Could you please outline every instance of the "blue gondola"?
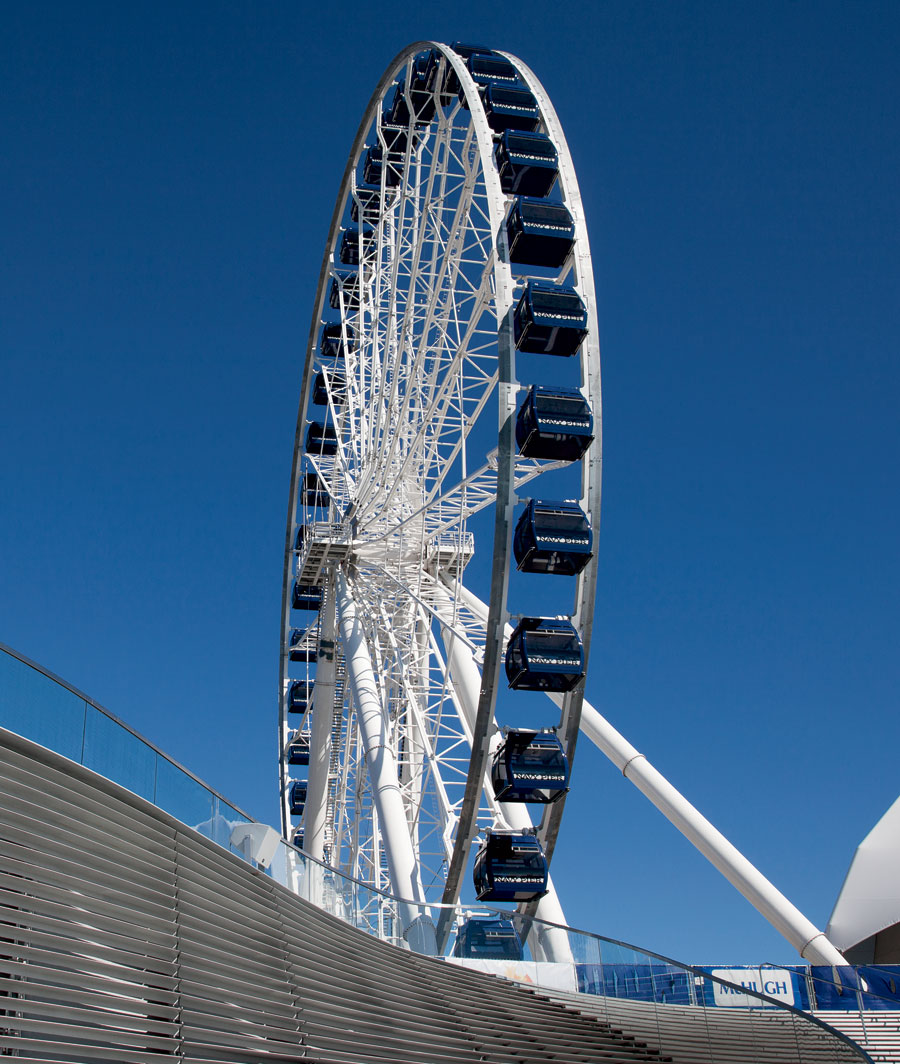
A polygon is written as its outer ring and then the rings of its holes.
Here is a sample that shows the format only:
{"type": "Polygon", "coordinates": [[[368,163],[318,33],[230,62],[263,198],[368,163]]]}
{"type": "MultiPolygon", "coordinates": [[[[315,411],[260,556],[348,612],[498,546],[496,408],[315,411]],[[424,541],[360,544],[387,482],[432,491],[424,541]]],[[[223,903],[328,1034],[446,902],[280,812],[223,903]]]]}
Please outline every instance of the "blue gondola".
{"type": "Polygon", "coordinates": [[[361,241],[364,254],[367,249],[367,245],[371,239],[371,231],[362,230],[362,241],[360,236],[360,230],[356,228],[349,228],[343,231],[338,252],[339,261],[345,265],[359,266],[360,258],[360,247],[361,241]]]}
{"type": "Polygon", "coordinates": [[[565,501],[558,502],[531,499],[516,526],[513,545],[518,570],[526,572],[571,575],[581,572],[592,556],[593,533],[586,515],[577,503],[565,501]]]}
{"type": "Polygon", "coordinates": [[[305,473],[302,483],[302,503],[308,507],[323,508],[328,506],[331,500],[326,485],[316,472],[305,473]]]}
{"type": "Polygon", "coordinates": [[[550,268],[559,268],[566,260],[575,244],[575,226],[571,214],[564,205],[530,197],[517,197],[506,219],[506,229],[510,261],[550,268]]]}
{"type": "MultiPolygon", "coordinates": [[[[458,80],[450,67],[449,61],[445,61],[442,74],[442,63],[444,59],[443,54],[433,50],[426,57],[420,87],[424,82],[424,88],[432,98],[432,102],[436,99],[442,106],[452,104],[456,99],[459,86],[458,80]]],[[[428,104],[420,114],[419,121],[429,121],[436,110],[436,103],[433,102],[433,109],[427,119],[428,104]]]]}
{"type": "Polygon", "coordinates": [[[305,536],[306,534],[306,529],[305,524],[301,523],[297,527],[295,539],[295,550],[299,552],[303,550],[305,536]]]}
{"type": "MultiPolygon", "coordinates": [[[[500,55],[486,55],[482,53],[474,53],[467,58],[466,65],[476,85],[480,88],[484,88],[488,86],[503,86],[511,88],[519,85],[517,73],[511,62],[500,55]]],[[[461,102],[465,103],[464,94],[460,88],[459,97],[461,102]]]]}
{"type": "Polygon", "coordinates": [[[304,835],[304,831],[299,829],[295,831],[292,840],[292,845],[298,849],[303,849],[304,835]]]}
{"type": "MultiPolygon", "coordinates": [[[[407,124],[395,124],[385,119],[381,126],[380,132],[386,148],[391,157],[396,157],[398,161],[406,154],[409,138],[409,132],[407,124]]],[[[413,144],[417,139],[414,135],[413,144]]]]}
{"type": "Polygon", "coordinates": [[[481,847],[476,857],[473,876],[477,899],[481,901],[526,901],[538,898],[547,893],[548,866],[541,845],[533,833],[498,833],[490,832],[481,847]]]}
{"type": "Polygon", "coordinates": [[[354,351],[356,347],[356,333],[352,327],[339,322],[325,325],[322,331],[320,341],[320,352],[323,358],[336,359],[344,356],[347,351],[354,351]]]}
{"type": "Polygon", "coordinates": [[[310,743],[308,735],[303,735],[297,734],[291,738],[288,748],[288,764],[304,766],[309,764],[310,760],[310,743]]]}
{"type": "Polygon", "coordinates": [[[517,414],[516,425],[516,439],[519,453],[525,457],[571,461],[580,460],[593,440],[593,415],[589,404],[579,390],[533,386],[529,390],[517,414]]]}
{"type": "Polygon", "coordinates": [[[292,784],[290,791],[290,811],[292,815],[298,816],[302,815],[306,803],[308,786],[307,781],[297,781],[292,784]]]}
{"type": "Polygon", "coordinates": [[[482,92],[482,99],[489,126],[496,132],[511,130],[530,132],[536,131],[540,125],[541,117],[537,102],[533,94],[525,88],[493,83],[487,85],[482,92]]]}
{"type": "Polygon", "coordinates": [[[385,114],[387,121],[393,126],[409,126],[411,117],[417,125],[432,121],[436,108],[434,91],[440,57],[435,51],[419,52],[413,61],[409,85],[400,82],[385,114]]]}
{"type": "Polygon", "coordinates": [[[381,193],[379,188],[358,185],[354,193],[350,198],[350,216],[352,221],[358,223],[362,222],[372,225],[377,224],[381,211],[381,193]]]}
{"type": "Polygon", "coordinates": [[[329,304],[334,309],[340,309],[341,303],[341,294],[343,294],[344,306],[357,306],[359,302],[359,279],[357,273],[340,273],[333,278],[329,296],[329,304]]]}
{"type": "Polygon", "coordinates": [[[301,714],[306,713],[313,695],[314,682],[306,680],[300,680],[291,684],[289,691],[288,708],[288,712],[292,713],[301,714]]]}
{"type": "Polygon", "coordinates": [[[407,127],[410,120],[410,107],[406,92],[404,83],[400,82],[396,89],[390,105],[386,107],[383,116],[384,121],[394,126],[407,127]]]}
{"type": "Polygon", "coordinates": [[[309,630],[305,629],[292,629],[290,637],[289,650],[289,660],[293,662],[308,663],[315,663],[317,659],[317,648],[315,640],[310,643],[303,645],[309,630]]]}
{"type": "Polygon", "coordinates": [[[292,590],[292,609],[317,611],[321,608],[322,600],[322,588],[316,585],[305,584],[294,582],[292,590]]]}
{"type": "MultiPolygon", "coordinates": [[[[346,376],[339,371],[331,370],[328,375],[328,380],[331,386],[331,400],[334,407],[343,405],[346,388],[346,376]]],[[[314,381],[312,399],[313,404],[327,406],[329,394],[326,384],[325,371],[320,371],[314,381]]]]}
{"type": "Polygon", "coordinates": [[[307,431],[305,442],[305,453],[316,455],[335,455],[338,450],[338,442],[335,429],[330,423],[312,422],[307,431]]]}
{"type": "Polygon", "coordinates": [[[465,60],[468,60],[472,55],[477,54],[487,56],[492,56],[496,53],[491,48],[481,45],[473,44],[469,44],[459,41],[453,41],[450,46],[452,50],[465,60]]]}
{"type": "Polygon", "coordinates": [[[584,675],[584,660],[582,643],[578,633],[570,621],[564,619],[533,617],[524,617],[519,622],[512,634],[507,645],[505,664],[509,686],[516,690],[566,692],[574,688],[584,675]]]}
{"type": "Polygon", "coordinates": [[[413,58],[408,86],[402,81],[398,84],[390,105],[385,110],[383,119],[393,126],[409,127],[411,117],[416,125],[429,122],[435,114],[436,106],[434,94],[435,80],[439,64],[439,56],[433,51],[418,54],[413,58]]]}
{"type": "Polygon", "coordinates": [[[574,288],[529,280],[514,312],[514,338],[517,349],[521,352],[546,354],[565,357],[574,355],[587,335],[587,312],[583,302],[574,288]]]}
{"type": "MultiPolygon", "coordinates": [[[[436,104],[434,94],[434,82],[440,57],[433,51],[416,56],[413,62],[412,73],[406,93],[406,100],[412,109],[415,122],[419,124],[430,122],[436,112],[436,104]]],[[[400,115],[397,110],[397,97],[395,97],[395,106],[391,112],[391,121],[398,122],[400,115]]],[[[409,118],[407,107],[407,123],[409,118]]],[[[400,95],[400,89],[396,95],[400,95]]]]}
{"type": "Polygon", "coordinates": [[[389,161],[385,167],[384,150],[379,143],[369,148],[364,159],[363,168],[363,179],[367,185],[380,185],[383,172],[385,185],[389,187],[395,187],[400,184],[401,176],[401,171],[398,163],[389,161]]]}
{"type": "Polygon", "coordinates": [[[537,731],[524,729],[509,729],[503,742],[494,754],[491,773],[494,795],[501,802],[531,802],[547,804],[555,801],[568,791],[569,765],[561,742],[553,731],[537,731]]]}
{"type": "Polygon", "coordinates": [[[503,191],[509,194],[543,197],[549,194],[558,176],[558,154],[550,138],[543,134],[506,130],[501,136],[495,148],[495,158],[503,191]]]}
{"type": "Polygon", "coordinates": [[[472,918],[467,919],[459,928],[452,955],[457,957],[478,959],[523,960],[523,945],[512,920],[489,918],[472,918]]]}
{"type": "MultiPolygon", "coordinates": [[[[471,45],[460,42],[453,42],[450,47],[466,64],[470,57],[474,55],[485,57],[492,57],[496,54],[492,49],[479,45],[471,45]]],[[[460,90],[460,83],[448,60],[446,67],[446,73],[441,92],[442,96],[442,103],[447,103],[457,96],[460,90]]]]}

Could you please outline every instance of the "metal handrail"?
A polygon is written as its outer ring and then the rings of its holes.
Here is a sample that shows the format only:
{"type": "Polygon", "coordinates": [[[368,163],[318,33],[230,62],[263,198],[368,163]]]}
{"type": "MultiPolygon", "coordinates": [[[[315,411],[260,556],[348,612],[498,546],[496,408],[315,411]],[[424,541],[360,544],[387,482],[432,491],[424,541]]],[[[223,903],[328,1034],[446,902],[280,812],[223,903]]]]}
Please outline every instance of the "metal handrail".
{"type": "Polygon", "coordinates": [[[0,651],[19,661],[67,690],[99,712],[149,748],[156,754],[202,787],[215,797],[249,821],[256,823],[256,821],[231,801],[169,755],[114,714],[101,704],[47,668],[34,661],[12,647],[0,642],[0,651]]]}

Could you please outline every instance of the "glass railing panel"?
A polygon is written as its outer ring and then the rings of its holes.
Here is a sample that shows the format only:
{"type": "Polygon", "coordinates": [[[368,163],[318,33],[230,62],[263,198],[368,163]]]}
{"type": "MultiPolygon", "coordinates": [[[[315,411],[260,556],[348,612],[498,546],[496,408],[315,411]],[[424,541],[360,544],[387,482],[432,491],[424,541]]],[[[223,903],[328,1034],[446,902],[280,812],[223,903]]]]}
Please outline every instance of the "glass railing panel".
{"type": "Polygon", "coordinates": [[[792,1004],[800,1008],[827,1011],[900,1011],[900,965],[818,966],[766,964],[760,966],[764,992],[781,997],[780,987],[790,987],[793,998],[792,1004]]]}
{"type": "Polygon", "coordinates": [[[83,748],[86,706],[84,700],[42,673],[7,653],[0,653],[0,725],[72,760],[81,761],[83,748]]]}
{"type": "MultiPolygon", "coordinates": [[[[584,992],[606,997],[643,1001],[654,1001],[654,990],[648,958],[631,948],[612,942],[597,943],[598,958],[582,962],[578,967],[580,989],[584,992]]],[[[584,936],[571,935],[570,940],[574,939],[576,954],[583,954],[587,952],[584,936]]]]}
{"type": "Polygon", "coordinates": [[[306,862],[302,854],[288,846],[282,840],[279,844],[267,872],[275,882],[299,895],[298,885],[296,881],[302,875],[306,862]]]}
{"type": "Polygon", "coordinates": [[[252,820],[218,796],[213,796],[213,817],[208,827],[208,831],[201,832],[224,848],[246,860],[251,860],[249,845],[235,845],[232,837],[235,827],[241,824],[251,824],[252,820]]]}
{"type": "Polygon", "coordinates": [[[208,789],[165,758],[157,757],[156,769],[155,804],[184,824],[210,837],[211,827],[214,814],[214,796],[208,789]]]}
{"type": "Polygon", "coordinates": [[[89,705],[86,714],[82,763],[88,768],[112,780],[136,794],[152,802],[155,798],[157,755],[155,751],[135,735],[124,728],[116,721],[89,705]]]}

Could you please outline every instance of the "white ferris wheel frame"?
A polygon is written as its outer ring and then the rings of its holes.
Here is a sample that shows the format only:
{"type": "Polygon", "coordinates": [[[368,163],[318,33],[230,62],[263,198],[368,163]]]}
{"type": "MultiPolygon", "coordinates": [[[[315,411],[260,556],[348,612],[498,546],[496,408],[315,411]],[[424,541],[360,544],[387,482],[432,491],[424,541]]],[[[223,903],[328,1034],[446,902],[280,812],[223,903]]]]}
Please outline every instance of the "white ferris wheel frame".
{"type": "MultiPolygon", "coordinates": [[[[431,546],[459,534],[467,517],[492,504],[495,510],[494,561],[487,621],[461,603],[452,569],[434,573],[427,602],[411,588],[397,588],[429,614],[444,637],[444,660],[464,753],[466,785],[462,798],[447,804],[444,901],[456,901],[473,836],[484,821],[485,805],[496,823],[519,830],[532,825],[523,808],[495,802],[484,790],[488,759],[500,736],[492,718],[502,662],[503,633],[509,618],[506,606],[512,517],[517,490],[535,476],[563,464],[515,456],[513,430],[519,390],[509,325],[517,284],[507,259],[502,230],[511,197],[503,193],[493,158],[493,138],[475,84],[465,64],[451,48],[432,42],[418,42],[398,54],[375,89],[351,149],[327,239],[307,348],[296,437],[285,557],[281,674],[280,782],[285,832],[289,831],[287,741],[291,733],[287,718],[287,694],[290,683],[288,639],[291,628],[290,589],[296,574],[295,543],[301,476],[311,467],[330,484],[325,462],[304,455],[303,444],[319,331],[347,202],[367,137],[379,129],[380,106],[394,81],[415,55],[433,48],[460,82],[468,107],[451,109],[467,138],[472,180],[482,191],[486,216],[482,229],[482,280],[465,338],[470,344],[486,308],[493,314],[494,380],[487,377],[470,416],[482,426],[489,415],[487,405],[497,395],[496,451],[466,465],[453,490],[427,494],[418,510],[401,506],[402,472],[398,477],[392,440],[382,458],[394,481],[369,473],[369,484],[354,481],[363,454],[344,454],[359,441],[341,439],[335,465],[353,488],[355,515],[361,521],[376,500],[387,509],[397,506],[393,527],[368,538],[366,549],[371,554],[380,541],[389,557],[400,530],[424,531],[431,546]]],[[[348,557],[359,554],[359,543],[334,543],[317,575],[328,587],[315,641],[336,647],[331,660],[317,665],[310,729],[311,760],[303,822],[305,847],[317,857],[334,802],[335,743],[342,744],[340,765],[350,764],[352,737],[337,727],[337,714],[321,712],[327,699],[344,699],[340,663],[343,658],[353,719],[368,767],[382,852],[392,890],[419,902],[425,899],[418,856],[402,837],[409,831],[399,789],[389,781],[397,766],[382,755],[376,767],[372,752],[385,746],[384,697],[378,697],[375,669],[348,557]]],[[[508,56],[545,107],[544,120],[560,155],[559,188],[576,221],[576,252],[560,273],[576,286],[589,312],[589,335],[581,352],[582,390],[595,415],[595,443],[582,464],[581,499],[596,532],[599,524],[600,440],[599,349],[590,256],[574,171],[556,116],[534,75],[508,56]]],[[[596,565],[595,558],[574,582],[572,619],[589,653],[596,565]]],[[[573,755],[584,681],[563,699],[560,735],[573,755]]],[[[543,845],[551,856],[562,808],[561,801],[539,827],[543,845]]],[[[355,420],[356,433],[370,433],[369,448],[377,440],[379,411],[367,410],[355,420]]],[[[541,916],[563,922],[553,888],[541,905],[541,916]]],[[[458,461],[473,426],[460,427],[461,441],[441,459],[448,465],[458,461]]],[[[402,417],[412,388],[401,384],[391,395],[402,417]]],[[[432,769],[435,790],[445,794],[448,782],[432,769]]],[[[360,380],[367,371],[374,380],[380,368],[357,366],[360,380]]],[[[451,270],[454,239],[465,222],[449,234],[451,270]]],[[[347,401],[352,404],[354,385],[348,372],[347,401]]],[[[429,655],[442,653],[429,633],[429,655]]],[[[336,425],[340,416],[329,395],[330,412],[336,425]]],[[[413,164],[408,150],[404,190],[413,164]]],[[[335,539],[333,523],[324,536],[335,539]]]]}
{"type": "MultiPolygon", "coordinates": [[[[494,712],[504,647],[511,631],[507,607],[512,519],[518,488],[554,465],[516,456],[513,433],[518,393],[510,323],[517,283],[509,265],[503,224],[511,198],[503,193],[493,159],[492,135],[474,81],[459,54],[438,42],[415,42],[396,56],[375,88],[351,148],[327,237],[307,346],[293,458],[284,567],[280,667],[279,783],[285,836],[290,837],[288,741],[293,730],[288,721],[292,581],[301,574],[295,549],[301,475],[311,467],[328,486],[334,508],[355,503],[342,522],[321,522],[304,557],[305,572],[326,588],[323,607],[306,644],[318,654],[313,706],[304,718],[311,750],[303,845],[314,857],[330,859],[324,841],[369,822],[368,868],[343,869],[421,907],[429,900],[410,812],[415,773],[397,764],[397,736],[379,679],[385,647],[412,657],[423,676],[436,660],[445,675],[446,701],[457,713],[456,733],[466,770],[463,799],[450,799],[450,783],[435,766],[442,758],[428,742],[427,708],[407,699],[410,732],[419,737],[419,760],[430,762],[429,783],[446,817],[442,902],[456,903],[473,838],[487,815],[508,829],[523,830],[532,825],[524,806],[494,801],[489,787],[489,761],[500,740],[494,712]],[[497,393],[497,449],[472,470],[465,467],[452,492],[425,494],[418,508],[401,499],[413,449],[401,461],[390,431],[412,400],[394,381],[386,408],[357,410],[354,436],[341,438],[332,464],[303,453],[320,326],[345,212],[367,137],[380,135],[380,108],[398,75],[410,76],[415,55],[435,51],[458,80],[468,106],[467,149],[478,156],[472,182],[483,181],[489,242],[475,307],[494,310],[498,335],[496,383],[486,387],[470,416],[484,419],[486,406],[497,393]],[[493,563],[489,601],[484,603],[460,580],[469,547],[465,518],[494,505],[493,563]],[[354,561],[367,555],[372,564],[379,543],[384,553],[382,601],[361,595],[354,561]],[[412,650],[399,648],[386,602],[389,587],[404,595],[411,615],[412,650]],[[413,541],[419,545],[425,588],[413,588],[389,568],[413,541]],[[393,515],[392,524],[362,544],[354,535],[352,519],[379,512],[393,515]],[[360,474],[360,459],[370,456],[381,439],[381,472],[360,474]],[[353,805],[357,819],[342,825],[336,821],[353,805]],[[374,611],[384,639],[372,639],[374,611]],[[337,495],[338,473],[347,491],[337,495]]],[[[569,693],[552,698],[560,707],[558,731],[571,764],[580,728],[805,956],[820,963],[841,963],[843,958],[819,930],[801,914],[583,698],[584,680],[569,693]]],[[[575,286],[588,312],[588,334],[581,351],[582,391],[595,417],[595,440],[581,462],[581,506],[589,518],[596,543],[600,518],[601,424],[599,333],[588,236],[576,176],[563,131],[548,95],[532,71],[516,57],[503,52],[538,103],[543,124],[558,153],[559,191],[575,222],[575,249],[559,275],[575,286]]],[[[589,661],[597,566],[596,553],[574,583],[572,618],[589,661]]],[[[548,805],[537,831],[548,860],[552,857],[565,800],[548,805]]],[[[566,923],[552,881],[549,894],[536,903],[520,904],[520,910],[555,924],[566,923]]],[[[380,382],[383,397],[388,368],[374,360],[345,385],[351,405],[358,381],[380,382]]],[[[470,430],[463,401],[459,402],[461,446],[442,456],[434,445],[430,460],[457,463],[470,430]]],[[[536,956],[563,960],[568,947],[551,938],[533,946],[536,956]]],[[[399,261],[388,272],[379,246],[377,262],[388,287],[397,284],[399,261]]],[[[415,162],[408,147],[400,196],[405,195],[415,162]]],[[[464,256],[448,242],[442,272],[464,256]]],[[[341,420],[329,386],[328,407],[333,425],[341,420]]],[[[449,907],[438,922],[439,940],[446,941],[449,907]]],[[[341,322],[347,322],[344,291],[340,295],[341,322]]],[[[447,418],[449,402],[430,413],[447,418]]],[[[386,204],[386,185],[382,176],[381,203],[386,204]]],[[[360,236],[360,260],[367,254],[360,236]]]]}

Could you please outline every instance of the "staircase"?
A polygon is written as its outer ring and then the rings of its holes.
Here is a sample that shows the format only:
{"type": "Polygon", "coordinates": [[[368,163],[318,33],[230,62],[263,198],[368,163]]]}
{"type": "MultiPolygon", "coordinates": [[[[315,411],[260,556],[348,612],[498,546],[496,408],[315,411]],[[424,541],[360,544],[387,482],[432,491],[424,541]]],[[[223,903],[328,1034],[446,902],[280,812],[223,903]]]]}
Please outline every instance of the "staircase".
{"type": "Polygon", "coordinates": [[[817,1017],[843,1033],[865,1049],[875,1064],[900,1064],[900,1011],[870,1011],[862,1012],[827,1011],[821,1010],[812,1013],[817,1017]]]}
{"type": "MultiPolygon", "coordinates": [[[[649,1049],[662,1048],[672,1064],[778,1064],[798,1060],[805,1064],[823,1061],[845,1061],[865,1059],[856,1047],[842,1040],[837,1042],[833,1033],[786,1010],[774,1009],[736,1009],[651,1003],[542,989],[536,993],[585,1015],[604,1020],[615,1030],[627,1030],[631,1036],[646,1042],[649,1049]]],[[[835,1013],[828,1012],[819,1017],[831,1025],[835,1013]]],[[[893,1061],[900,1060],[897,1056],[883,1059],[893,1061]]]]}

